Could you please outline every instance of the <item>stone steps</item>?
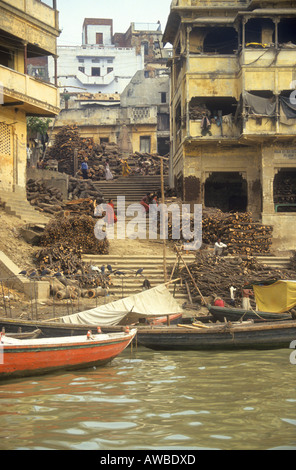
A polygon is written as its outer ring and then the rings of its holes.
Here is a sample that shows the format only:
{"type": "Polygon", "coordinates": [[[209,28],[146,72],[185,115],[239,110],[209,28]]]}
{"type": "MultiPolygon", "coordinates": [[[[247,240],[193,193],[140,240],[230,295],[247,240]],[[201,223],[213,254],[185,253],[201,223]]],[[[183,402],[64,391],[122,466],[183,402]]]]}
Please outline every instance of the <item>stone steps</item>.
{"type": "MultiPolygon", "coordinates": [[[[135,294],[141,292],[144,279],[148,279],[152,287],[164,283],[163,258],[160,256],[150,256],[148,257],[136,255],[123,257],[113,255],[84,255],[82,260],[98,267],[105,265],[106,270],[107,265],[111,265],[113,270],[118,270],[124,272],[126,276],[111,276],[113,284],[109,291],[113,293],[119,298],[135,294]],[[140,268],[144,268],[142,276],[134,274],[140,268]]],[[[175,294],[175,298],[182,303],[188,301],[188,298],[185,286],[181,286],[178,282],[175,287],[173,283],[169,287],[170,291],[175,294]]],[[[168,272],[169,274],[176,260],[176,256],[167,256],[167,263],[168,272]]],[[[194,255],[184,255],[186,262],[190,262],[194,259],[194,255]]]]}
{"type": "Polygon", "coordinates": [[[16,193],[0,190],[0,202],[3,204],[5,212],[18,218],[26,224],[47,224],[50,219],[38,211],[33,208],[22,193],[16,193]]]}

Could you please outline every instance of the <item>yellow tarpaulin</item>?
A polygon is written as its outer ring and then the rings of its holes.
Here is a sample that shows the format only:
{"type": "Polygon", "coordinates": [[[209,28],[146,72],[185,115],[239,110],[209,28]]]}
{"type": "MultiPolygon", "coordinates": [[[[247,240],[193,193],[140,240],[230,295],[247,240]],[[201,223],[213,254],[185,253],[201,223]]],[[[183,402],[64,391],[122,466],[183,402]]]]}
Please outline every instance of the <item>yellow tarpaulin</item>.
{"type": "Polygon", "coordinates": [[[276,313],[283,313],[288,311],[292,308],[296,306],[296,281],[278,281],[270,285],[262,286],[253,285],[254,292],[258,311],[276,313]]]}

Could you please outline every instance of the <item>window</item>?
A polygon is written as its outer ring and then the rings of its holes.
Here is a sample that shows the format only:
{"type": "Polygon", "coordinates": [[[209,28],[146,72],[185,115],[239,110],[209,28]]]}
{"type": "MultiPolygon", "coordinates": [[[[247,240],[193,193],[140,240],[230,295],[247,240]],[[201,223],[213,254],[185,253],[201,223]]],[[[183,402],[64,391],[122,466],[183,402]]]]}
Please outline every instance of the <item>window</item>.
{"type": "Polygon", "coordinates": [[[142,46],[144,46],[144,52],[145,56],[149,54],[149,49],[148,42],[142,42],[142,46]]]}
{"type": "Polygon", "coordinates": [[[101,75],[101,71],[100,67],[92,67],[92,76],[95,76],[100,77],[101,75]]]}
{"type": "Polygon", "coordinates": [[[0,123],[0,155],[10,155],[11,153],[11,127],[7,125],[4,123],[0,123]]]}
{"type": "Polygon", "coordinates": [[[111,67],[107,67],[107,74],[111,73],[112,71],[113,73],[113,68],[111,67]]]}
{"type": "Polygon", "coordinates": [[[100,59],[98,58],[93,58],[92,61],[92,63],[100,63],[100,59]]]}
{"type": "Polygon", "coordinates": [[[151,145],[151,137],[149,136],[141,136],[140,139],[140,152],[143,153],[150,153],[151,145]]]}
{"type": "Polygon", "coordinates": [[[167,101],[167,93],[165,92],[161,92],[161,103],[166,103],[167,101]]]}
{"type": "Polygon", "coordinates": [[[103,45],[103,33],[96,33],[96,44],[103,45]]]}
{"type": "Polygon", "coordinates": [[[85,73],[85,67],[78,67],[78,70],[83,73],[85,73]]]}

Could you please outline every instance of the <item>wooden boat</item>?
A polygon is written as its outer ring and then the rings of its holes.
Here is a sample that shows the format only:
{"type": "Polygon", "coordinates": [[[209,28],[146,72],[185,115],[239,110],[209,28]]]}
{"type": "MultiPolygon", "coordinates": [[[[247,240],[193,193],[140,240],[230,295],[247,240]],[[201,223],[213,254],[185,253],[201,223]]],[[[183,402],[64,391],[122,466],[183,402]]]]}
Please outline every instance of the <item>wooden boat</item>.
{"type": "Polygon", "coordinates": [[[138,344],[153,350],[207,350],[211,351],[220,350],[251,349],[274,349],[289,348],[290,343],[296,339],[296,320],[273,322],[262,323],[244,322],[234,325],[232,323],[218,324],[202,324],[182,325],[175,327],[152,327],[149,329],[138,328],[137,339],[138,344]]]}
{"type": "Polygon", "coordinates": [[[9,337],[5,335],[1,337],[1,348],[0,379],[11,377],[19,377],[43,374],[60,370],[68,370],[103,365],[109,362],[121,353],[131,342],[138,331],[134,329],[129,332],[116,333],[112,334],[104,334],[77,336],[57,338],[25,339],[17,339],[9,337]]]}
{"type": "Polygon", "coordinates": [[[221,307],[209,305],[207,307],[209,311],[212,315],[216,321],[224,322],[225,320],[230,321],[242,321],[253,320],[254,322],[258,322],[292,320],[292,315],[289,313],[280,313],[264,312],[249,310],[245,310],[241,308],[235,308],[221,307]]]}

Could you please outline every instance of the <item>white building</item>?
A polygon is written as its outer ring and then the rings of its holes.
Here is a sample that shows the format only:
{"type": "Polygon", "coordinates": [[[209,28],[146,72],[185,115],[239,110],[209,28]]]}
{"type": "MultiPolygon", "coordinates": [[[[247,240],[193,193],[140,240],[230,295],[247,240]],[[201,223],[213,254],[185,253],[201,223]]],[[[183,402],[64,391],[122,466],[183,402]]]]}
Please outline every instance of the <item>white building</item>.
{"type": "MultiPolygon", "coordinates": [[[[80,89],[90,93],[120,93],[123,91],[137,71],[144,69],[144,46],[140,48],[132,47],[116,47],[113,43],[113,20],[105,19],[85,19],[83,26],[82,39],[82,46],[59,46],[57,51],[58,53],[57,68],[57,78],[59,87],[65,88],[70,92],[80,89]]],[[[52,81],[54,76],[54,62],[51,58],[49,61],[49,69],[50,81],[52,81]]]]}

